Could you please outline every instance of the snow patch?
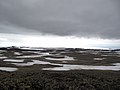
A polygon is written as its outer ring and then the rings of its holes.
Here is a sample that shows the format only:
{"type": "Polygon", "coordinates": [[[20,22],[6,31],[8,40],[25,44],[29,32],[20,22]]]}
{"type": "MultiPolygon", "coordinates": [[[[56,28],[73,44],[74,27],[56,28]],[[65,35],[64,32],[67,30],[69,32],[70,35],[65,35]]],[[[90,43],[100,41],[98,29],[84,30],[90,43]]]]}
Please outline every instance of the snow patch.
{"type": "Polygon", "coordinates": [[[18,70],[17,68],[7,67],[0,67],[0,70],[5,71],[9,71],[10,72],[18,70]]]}

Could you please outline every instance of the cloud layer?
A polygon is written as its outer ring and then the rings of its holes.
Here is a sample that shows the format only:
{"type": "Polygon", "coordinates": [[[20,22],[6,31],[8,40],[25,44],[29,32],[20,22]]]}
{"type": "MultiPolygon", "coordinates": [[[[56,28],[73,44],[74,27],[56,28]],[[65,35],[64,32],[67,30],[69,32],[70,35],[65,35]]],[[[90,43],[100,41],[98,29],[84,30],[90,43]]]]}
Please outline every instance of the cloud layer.
{"type": "Polygon", "coordinates": [[[40,35],[42,36],[37,35],[33,36],[35,35],[29,35],[13,34],[6,34],[0,33],[0,47],[15,46],[21,46],[36,47],[54,47],[52,48],[59,47],[74,48],[87,48],[106,49],[110,48],[113,49],[120,48],[120,40],[114,40],[104,39],[88,38],[90,39],[86,38],[81,38],[70,36],[72,37],[68,36],[61,36],[45,35],[40,35]]]}
{"type": "Polygon", "coordinates": [[[118,0],[0,0],[0,33],[38,33],[51,34],[64,36],[69,35],[84,37],[92,37],[111,38],[120,39],[120,8],[120,1],[118,0]]]}

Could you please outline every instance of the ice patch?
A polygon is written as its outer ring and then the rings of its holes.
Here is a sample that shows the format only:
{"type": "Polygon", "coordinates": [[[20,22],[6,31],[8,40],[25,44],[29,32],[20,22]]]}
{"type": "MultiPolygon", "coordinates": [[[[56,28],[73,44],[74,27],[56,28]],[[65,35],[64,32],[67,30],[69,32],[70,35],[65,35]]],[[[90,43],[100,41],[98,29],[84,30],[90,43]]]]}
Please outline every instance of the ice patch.
{"type": "Polygon", "coordinates": [[[99,66],[85,65],[72,65],[62,64],[61,63],[62,67],[58,67],[48,68],[44,68],[41,70],[49,70],[58,71],[62,71],[75,70],[82,70],[80,69],[87,70],[108,70],[119,71],[120,69],[120,63],[115,63],[117,64],[113,64],[117,66],[99,66]]]}
{"type": "Polygon", "coordinates": [[[6,59],[2,61],[4,61],[15,62],[24,62],[24,60],[20,60],[12,59],[6,59]]]}
{"type": "Polygon", "coordinates": [[[0,70],[5,71],[9,71],[10,72],[18,70],[17,68],[7,67],[0,67],[0,70]]]}
{"type": "Polygon", "coordinates": [[[30,50],[47,50],[43,48],[39,48],[29,47],[21,47],[21,49],[30,50]]]}
{"type": "Polygon", "coordinates": [[[94,58],[94,60],[104,60],[106,58],[94,58]]]}
{"type": "Polygon", "coordinates": [[[35,63],[33,64],[52,64],[49,62],[41,61],[37,60],[31,60],[35,63]]]}
{"type": "Polygon", "coordinates": [[[120,66],[120,63],[113,63],[113,65],[118,66],[120,66]]]}
{"type": "Polygon", "coordinates": [[[3,54],[0,54],[1,57],[3,54]]]}
{"type": "Polygon", "coordinates": [[[18,66],[31,66],[35,64],[52,64],[49,62],[42,61],[36,60],[32,60],[33,62],[21,63],[10,63],[15,65],[18,66]]]}
{"type": "Polygon", "coordinates": [[[2,56],[0,56],[0,59],[6,59],[8,57],[2,56]]]}
{"type": "Polygon", "coordinates": [[[44,59],[51,60],[61,61],[68,60],[74,60],[74,58],[72,57],[66,56],[63,58],[54,58],[48,57],[50,58],[46,58],[44,59]]]}
{"type": "Polygon", "coordinates": [[[39,53],[39,55],[30,55],[20,56],[15,57],[17,58],[34,58],[46,56],[50,55],[52,54],[46,53],[39,53]]]}
{"type": "Polygon", "coordinates": [[[24,56],[18,56],[15,58],[35,58],[45,56],[43,55],[28,55],[24,56]]]}
{"type": "Polygon", "coordinates": [[[18,52],[14,52],[14,55],[20,55],[22,54],[18,52]]]}
{"type": "Polygon", "coordinates": [[[105,57],[110,55],[102,55],[100,56],[105,56],[105,57]]]}
{"type": "Polygon", "coordinates": [[[117,54],[120,54],[120,51],[116,51],[117,54]]]}

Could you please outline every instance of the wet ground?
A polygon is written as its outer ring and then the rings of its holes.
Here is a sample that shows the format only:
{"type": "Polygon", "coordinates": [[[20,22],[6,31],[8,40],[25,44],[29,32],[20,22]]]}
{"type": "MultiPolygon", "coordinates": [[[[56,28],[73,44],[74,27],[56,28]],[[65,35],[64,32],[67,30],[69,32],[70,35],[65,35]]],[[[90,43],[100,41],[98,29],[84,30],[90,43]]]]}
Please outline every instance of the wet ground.
{"type": "Polygon", "coordinates": [[[35,49],[26,48],[26,49],[14,49],[1,50],[0,53],[0,70],[11,71],[19,70],[24,67],[28,67],[29,69],[29,66],[38,65],[41,67],[44,66],[43,68],[40,68],[40,70],[52,70],[56,71],[79,70],[83,69],[88,70],[112,70],[119,71],[120,69],[120,55],[119,51],[105,50],[98,50],[82,49],[78,50],[72,49],[60,49],[62,50],[56,49],[37,49],[33,50],[35,49]],[[13,69],[13,70],[10,69],[14,68],[13,69]],[[9,70],[5,70],[7,69],[9,69],[9,70]],[[6,69],[5,68],[6,66],[6,69]],[[15,68],[17,69],[14,69],[15,68]]]}
{"type": "Polygon", "coordinates": [[[29,88],[36,89],[38,84],[39,88],[38,89],[42,88],[43,90],[43,83],[46,82],[50,85],[45,87],[44,86],[44,90],[57,90],[56,88],[54,89],[51,87],[53,80],[54,82],[53,86],[57,84],[60,88],[65,87],[65,88],[60,90],[70,90],[70,88],[72,88],[71,90],[106,90],[106,88],[110,90],[120,90],[120,84],[119,80],[120,76],[120,50],[102,50],[84,49],[58,48],[59,49],[53,48],[49,49],[43,48],[39,48],[35,49],[31,48],[15,48],[11,47],[9,48],[1,49],[0,52],[0,81],[0,85],[4,87],[0,87],[5,89],[4,85],[5,86],[9,86],[8,88],[10,88],[10,80],[11,81],[15,84],[13,89],[17,89],[16,88],[18,84],[20,86],[19,90],[21,87],[21,83],[19,82],[23,82],[25,86],[25,87],[22,88],[29,88]],[[35,79],[37,84],[36,85],[31,85],[34,82],[30,79],[35,79]],[[81,89],[82,87],[78,85],[83,85],[85,89],[81,89]],[[8,84],[6,85],[5,83],[7,79],[8,84]],[[41,84],[37,82],[39,80],[41,84]],[[102,79],[106,81],[101,81],[102,79]],[[83,78],[84,79],[86,80],[84,82],[83,78]],[[45,88],[49,87],[49,89],[45,88]],[[30,82],[27,81],[31,80],[30,82]],[[45,81],[43,82],[41,80],[45,81]],[[51,80],[51,82],[48,81],[51,80]],[[20,79],[23,78],[25,79],[20,79]],[[63,81],[66,80],[68,81],[63,81]],[[69,84],[72,83],[74,84],[69,84]],[[110,86],[112,85],[113,87],[110,86]]]}

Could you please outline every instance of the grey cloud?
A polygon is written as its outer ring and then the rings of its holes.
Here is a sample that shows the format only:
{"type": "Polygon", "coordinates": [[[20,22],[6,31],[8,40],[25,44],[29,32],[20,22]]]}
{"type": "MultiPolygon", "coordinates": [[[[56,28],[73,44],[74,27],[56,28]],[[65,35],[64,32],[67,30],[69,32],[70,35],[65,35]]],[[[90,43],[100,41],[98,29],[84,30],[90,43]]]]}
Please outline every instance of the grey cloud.
{"type": "Polygon", "coordinates": [[[120,38],[120,12],[119,7],[120,9],[120,1],[118,0],[0,0],[0,25],[5,25],[3,26],[11,25],[11,27],[15,27],[17,29],[11,30],[13,29],[7,29],[7,31],[0,29],[0,32],[16,33],[21,33],[25,32],[29,33],[34,32],[38,33],[38,32],[47,34],[64,35],[72,35],[86,37],[95,37],[97,36],[103,38],[120,38]],[[23,30],[21,29],[24,28],[23,30]]]}

